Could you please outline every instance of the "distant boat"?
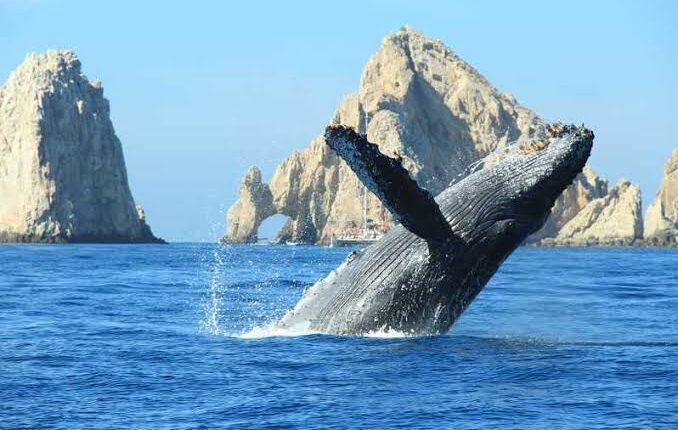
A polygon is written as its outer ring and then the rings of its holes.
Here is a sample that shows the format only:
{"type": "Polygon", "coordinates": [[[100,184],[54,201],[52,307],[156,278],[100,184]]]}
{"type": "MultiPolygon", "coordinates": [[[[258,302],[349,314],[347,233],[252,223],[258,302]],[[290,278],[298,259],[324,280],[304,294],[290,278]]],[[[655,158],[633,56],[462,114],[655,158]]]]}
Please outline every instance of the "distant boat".
{"type": "Polygon", "coordinates": [[[367,246],[379,240],[379,237],[372,238],[364,237],[358,237],[354,238],[348,237],[341,237],[336,239],[335,239],[331,246],[337,247],[358,246],[367,246]]]}
{"type": "Polygon", "coordinates": [[[302,245],[302,243],[290,241],[286,241],[285,244],[285,245],[290,246],[298,246],[302,245]]]}
{"type": "Polygon", "coordinates": [[[363,190],[362,207],[363,211],[362,234],[341,236],[337,238],[332,238],[330,245],[330,247],[367,246],[379,240],[383,235],[383,233],[375,229],[373,221],[367,217],[367,188],[363,185],[363,190]]]}

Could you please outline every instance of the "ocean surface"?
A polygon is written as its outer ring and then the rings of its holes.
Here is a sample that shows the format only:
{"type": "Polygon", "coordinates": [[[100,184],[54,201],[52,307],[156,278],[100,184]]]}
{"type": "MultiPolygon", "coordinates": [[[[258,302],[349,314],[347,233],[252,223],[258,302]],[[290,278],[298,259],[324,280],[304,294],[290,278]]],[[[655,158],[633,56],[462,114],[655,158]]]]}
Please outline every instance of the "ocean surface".
{"type": "Polygon", "coordinates": [[[0,429],[51,429],[374,428],[659,429],[678,429],[678,249],[557,249],[523,248],[516,251],[448,334],[435,337],[341,337],[325,335],[275,336],[266,327],[296,303],[304,289],[339,264],[350,250],[297,246],[225,246],[205,244],[176,244],[168,245],[0,245],[0,429]]]}

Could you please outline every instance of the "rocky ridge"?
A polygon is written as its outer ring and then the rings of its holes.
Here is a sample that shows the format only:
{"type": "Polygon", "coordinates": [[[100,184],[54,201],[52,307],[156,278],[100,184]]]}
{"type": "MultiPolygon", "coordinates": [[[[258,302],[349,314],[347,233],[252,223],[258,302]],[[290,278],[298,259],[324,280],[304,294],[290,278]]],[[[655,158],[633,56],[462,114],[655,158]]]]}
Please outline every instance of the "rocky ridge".
{"type": "Polygon", "coordinates": [[[81,73],[81,62],[72,51],[51,50],[44,53],[30,53],[0,89],[0,213],[0,242],[159,242],[137,210],[129,188],[121,144],[114,131],[109,114],[109,102],[104,98],[102,85],[97,81],[91,81],[81,73]]]}
{"type": "MultiPolygon", "coordinates": [[[[456,180],[470,173],[469,167],[494,151],[510,144],[543,133],[546,123],[533,112],[519,104],[513,96],[499,91],[481,75],[442,43],[406,27],[386,37],[378,50],[369,60],[363,71],[358,90],[343,99],[330,122],[354,127],[388,155],[402,157],[403,165],[417,182],[435,195],[456,180]]],[[[263,218],[250,214],[285,214],[289,220],[279,233],[277,240],[312,243],[328,243],[334,237],[351,234],[362,224],[363,214],[362,196],[364,189],[349,167],[325,145],[323,137],[319,134],[305,150],[294,153],[278,166],[268,184],[257,184],[256,187],[267,187],[272,197],[272,209],[266,199],[260,201],[261,207],[252,198],[253,190],[241,187],[241,194],[229,211],[226,241],[239,243],[252,241],[263,218]]],[[[531,240],[536,241],[546,237],[551,237],[590,201],[606,194],[607,185],[589,169],[582,173],[558,201],[548,222],[531,240]]],[[[390,215],[373,194],[367,193],[367,215],[377,230],[387,230],[393,224],[390,215]]]]}

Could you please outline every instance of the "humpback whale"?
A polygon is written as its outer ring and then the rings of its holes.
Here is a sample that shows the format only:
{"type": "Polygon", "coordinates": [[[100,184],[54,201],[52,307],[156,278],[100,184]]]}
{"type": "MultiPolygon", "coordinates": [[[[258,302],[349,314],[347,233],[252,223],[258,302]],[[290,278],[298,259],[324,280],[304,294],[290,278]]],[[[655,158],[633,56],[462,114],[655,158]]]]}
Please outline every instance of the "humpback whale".
{"type": "Polygon", "coordinates": [[[352,129],[339,125],[329,125],[325,132],[326,143],[348,164],[362,182],[390,210],[397,225],[375,243],[360,251],[352,252],[339,267],[305,291],[301,300],[276,323],[274,328],[307,330],[342,335],[357,335],[391,331],[411,335],[430,335],[445,333],[479,293],[505,259],[531,234],[541,228],[557,198],[582,170],[590,154],[594,136],[586,127],[568,126],[557,123],[548,126],[543,136],[507,148],[505,156],[493,165],[473,173],[447,188],[435,198],[416,183],[398,160],[382,154],[377,146],[352,129]]]}

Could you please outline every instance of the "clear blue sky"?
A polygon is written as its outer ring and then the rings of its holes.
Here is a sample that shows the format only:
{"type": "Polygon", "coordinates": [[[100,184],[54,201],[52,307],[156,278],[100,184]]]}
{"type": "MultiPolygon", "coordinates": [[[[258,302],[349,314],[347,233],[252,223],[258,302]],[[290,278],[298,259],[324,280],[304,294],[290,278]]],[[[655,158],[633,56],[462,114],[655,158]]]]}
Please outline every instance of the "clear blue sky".
{"type": "Polygon", "coordinates": [[[613,183],[623,175],[641,185],[646,205],[658,187],[662,165],[678,141],[678,1],[501,2],[497,1],[314,1],[302,2],[142,1],[0,0],[0,78],[2,82],[29,52],[55,48],[74,48],[81,58],[85,75],[101,80],[111,105],[114,125],[123,144],[132,191],[137,201],[144,205],[153,231],[170,240],[215,240],[223,234],[225,211],[235,198],[240,178],[250,164],[259,165],[268,179],[277,163],[295,149],[301,149],[322,129],[343,95],[357,87],[361,69],[384,35],[406,24],[444,42],[503,91],[512,92],[520,102],[550,120],[584,122],[593,128],[597,137],[591,165],[613,183]]]}

